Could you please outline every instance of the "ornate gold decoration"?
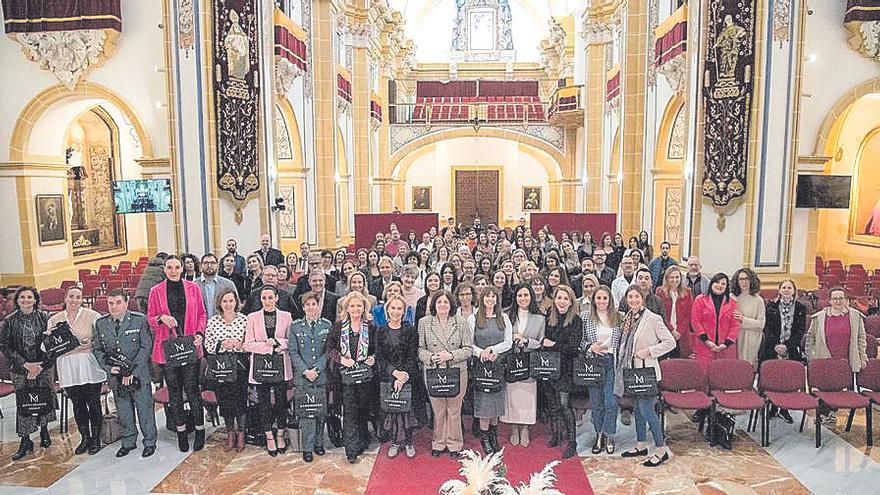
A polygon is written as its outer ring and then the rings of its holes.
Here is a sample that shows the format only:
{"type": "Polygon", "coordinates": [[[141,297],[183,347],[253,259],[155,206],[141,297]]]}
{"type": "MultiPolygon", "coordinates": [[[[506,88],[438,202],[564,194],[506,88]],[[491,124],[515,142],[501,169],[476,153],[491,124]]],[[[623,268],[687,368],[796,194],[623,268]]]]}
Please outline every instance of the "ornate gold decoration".
{"type": "Polygon", "coordinates": [[[179,0],[177,20],[178,24],[178,45],[179,49],[184,50],[186,56],[188,56],[190,50],[194,48],[195,39],[194,24],[194,11],[193,0],[179,0]]]}
{"type": "Polygon", "coordinates": [[[20,44],[26,57],[39,65],[42,69],[51,71],[69,90],[73,89],[82,77],[90,70],[102,64],[112,53],[115,47],[115,41],[119,33],[116,31],[100,29],[81,30],[20,33],[9,35],[20,44]]]}
{"type": "Polygon", "coordinates": [[[848,42],[852,49],[867,57],[880,62],[880,9],[878,9],[876,0],[849,0],[843,23],[850,32],[848,42]]]}

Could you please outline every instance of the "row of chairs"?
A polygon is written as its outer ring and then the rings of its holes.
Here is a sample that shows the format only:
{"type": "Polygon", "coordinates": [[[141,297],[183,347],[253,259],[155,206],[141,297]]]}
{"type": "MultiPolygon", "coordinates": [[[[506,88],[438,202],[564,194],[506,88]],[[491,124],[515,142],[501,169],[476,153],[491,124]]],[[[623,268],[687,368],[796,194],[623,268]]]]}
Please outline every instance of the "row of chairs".
{"type": "MultiPolygon", "coordinates": [[[[818,409],[822,406],[833,409],[851,409],[846,431],[850,430],[855,410],[864,408],[866,412],[866,438],[868,447],[873,446],[872,404],[880,404],[880,360],[872,359],[858,375],[858,387],[853,387],[853,376],[847,361],[836,359],[818,359],[810,362],[806,367],[798,361],[784,360],[767,360],[760,365],[757,390],[754,386],[754,370],[749,362],[735,359],[719,359],[711,362],[707,373],[697,361],[689,359],[667,359],[660,362],[662,377],[660,385],[662,403],[670,407],[683,410],[709,409],[709,431],[717,407],[738,411],[751,411],[749,430],[756,429],[759,416],[761,420],[761,443],[764,448],[770,444],[769,410],[771,406],[803,413],[799,431],[803,432],[807,411],[815,411],[815,448],[821,447],[821,425],[818,409]]],[[[661,413],[661,424],[665,425],[665,413],[661,413]]]]}

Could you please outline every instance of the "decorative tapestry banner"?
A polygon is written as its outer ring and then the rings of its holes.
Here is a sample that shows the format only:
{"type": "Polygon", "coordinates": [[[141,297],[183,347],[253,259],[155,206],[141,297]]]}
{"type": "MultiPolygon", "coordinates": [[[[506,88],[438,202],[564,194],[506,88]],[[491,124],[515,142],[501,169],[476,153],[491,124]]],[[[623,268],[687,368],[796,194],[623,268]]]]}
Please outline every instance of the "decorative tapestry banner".
{"type": "Polygon", "coordinates": [[[704,111],[704,174],[702,180],[702,194],[714,207],[720,215],[729,214],[743,201],[746,192],[749,149],[750,122],[753,94],[756,0],[709,0],[708,5],[708,23],[703,95],[704,111]]]}
{"type": "Polygon", "coordinates": [[[6,34],[58,31],[66,30],[109,29],[121,32],[122,28],[120,0],[60,0],[44,1],[22,0],[2,0],[3,13],[5,30],[6,34]]]}
{"type": "Polygon", "coordinates": [[[214,96],[217,132],[217,183],[220,190],[229,192],[239,207],[246,202],[250,193],[257,191],[260,186],[258,157],[259,73],[259,41],[257,25],[257,0],[214,0],[214,36],[213,40],[214,86],[214,96]]]}

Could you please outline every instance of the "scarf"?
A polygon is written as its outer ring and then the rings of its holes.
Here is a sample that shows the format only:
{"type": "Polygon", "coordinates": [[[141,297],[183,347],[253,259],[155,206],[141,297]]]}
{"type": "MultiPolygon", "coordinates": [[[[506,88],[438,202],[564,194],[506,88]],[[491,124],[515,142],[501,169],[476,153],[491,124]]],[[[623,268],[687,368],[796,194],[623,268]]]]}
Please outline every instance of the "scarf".
{"type": "MultiPolygon", "coordinates": [[[[356,351],[355,361],[363,361],[368,357],[369,335],[369,325],[362,321],[356,351]]],[[[346,357],[352,358],[350,348],[351,322],[348,318],[342,322],[340,340],[341,354],[346,357]]]]}
{"type": "Polygon", "coordinates": [[[618,358],[614,380],[614,394],[621,397],[623,396],[624,383],[623,382],[623,369],[629,369],[633,368],[635,338],[635,334],[640,319],[644,313],[645,307],[638,310],[630,309],[625,316],[621,325],[621,335],[616,354],[618,358]]]}
{"type": "Polygon", "coordinates": [[[779,300],[779,306],[781,325],[780,343],[787,342],[791,336],[794,315],[795,303],[794,298],[786,303],[781,297],[779,300]]]}

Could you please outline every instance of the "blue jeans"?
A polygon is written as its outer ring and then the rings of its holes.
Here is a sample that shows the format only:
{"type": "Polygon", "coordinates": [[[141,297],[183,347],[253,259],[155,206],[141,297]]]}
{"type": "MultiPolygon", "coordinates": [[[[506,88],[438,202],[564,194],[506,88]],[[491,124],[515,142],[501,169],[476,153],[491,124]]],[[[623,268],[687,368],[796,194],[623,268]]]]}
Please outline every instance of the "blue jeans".
{"type": "Polygon", "coordinates": [[[646,424],[650,426],[655,446],[660,447],[665,446],[665,437],[660,424],[659,418],[655,411],[656,397],[638,398],[635,405],[635,424],[638,442],[643,442],[647,439],[646,424]]]}
{"type": "Polygon", "coordinates": [[[605,381],[603,386],[588,387],[589,396],[592,409],[591,416],[596,433],[616,434],[618,403],[617,398],[614,394],[614,373],[615,371],[613,355],[609,353],[601,357],[605,374],[605,381]]]}

